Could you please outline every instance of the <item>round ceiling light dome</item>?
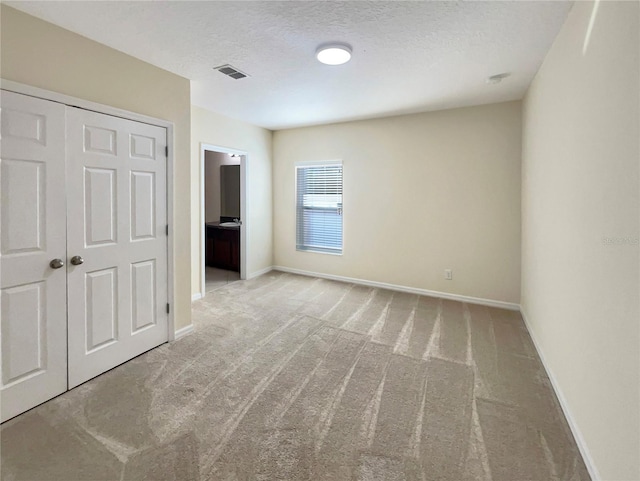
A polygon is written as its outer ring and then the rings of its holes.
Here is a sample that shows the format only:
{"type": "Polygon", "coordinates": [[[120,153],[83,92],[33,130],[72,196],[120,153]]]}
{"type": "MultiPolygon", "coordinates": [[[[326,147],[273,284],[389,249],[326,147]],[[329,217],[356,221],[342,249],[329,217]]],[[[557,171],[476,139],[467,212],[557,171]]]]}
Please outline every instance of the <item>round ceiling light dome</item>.
{"type": "Polygon", "coordinates": [[[317,60],[326,65],[340,65],[350,61],[352,50],[350,46],[346,44],[326,44],[319,47],[316,52],[316,56],[317,60]]]}

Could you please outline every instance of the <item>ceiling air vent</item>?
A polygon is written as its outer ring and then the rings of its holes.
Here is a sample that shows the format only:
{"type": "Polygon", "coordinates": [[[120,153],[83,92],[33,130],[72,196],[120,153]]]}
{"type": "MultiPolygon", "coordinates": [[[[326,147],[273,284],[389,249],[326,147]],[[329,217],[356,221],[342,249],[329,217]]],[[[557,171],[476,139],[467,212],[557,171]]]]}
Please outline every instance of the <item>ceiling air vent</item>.
{"type": "Polygon", "coordinates": [[[248,75],[239,71],[239,70],[229,64],[225,64],[214,68],[214,70],[217,70],[222,73],[234,79],[241,79],[247,77],[248,75]]]}

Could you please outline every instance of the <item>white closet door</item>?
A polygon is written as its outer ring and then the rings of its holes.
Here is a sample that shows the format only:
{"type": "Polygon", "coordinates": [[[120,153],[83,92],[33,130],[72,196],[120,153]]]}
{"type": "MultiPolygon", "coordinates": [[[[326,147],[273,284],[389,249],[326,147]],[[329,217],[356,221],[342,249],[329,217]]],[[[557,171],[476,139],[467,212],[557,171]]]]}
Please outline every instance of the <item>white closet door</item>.
{"type": "Polygon", "coordinates": [[[68,277],[69,383],[71,388],[160,344],[167,341],[167,297],[166,172],[166,129],[159,127],[69,107],[67,111],[67,155],[68,251],[69,262],[68,277]],[[82,264],[74,265],[74,255],[82,259],[82,264]]]}
{"type": "Polygon", "coordinates": [[[3,90],[0,94],[1,126],[0,171],[1,198],[0,217],[0,246],[1,378],[1,420],[4,421],[67,390],[67,343],[66,266],[59,265],[66,262],[65,159],[65,109],[63,105],[9,92],[3,90]],[[61,260],[58,264],[49,265],[55,259],[61,260]]]}

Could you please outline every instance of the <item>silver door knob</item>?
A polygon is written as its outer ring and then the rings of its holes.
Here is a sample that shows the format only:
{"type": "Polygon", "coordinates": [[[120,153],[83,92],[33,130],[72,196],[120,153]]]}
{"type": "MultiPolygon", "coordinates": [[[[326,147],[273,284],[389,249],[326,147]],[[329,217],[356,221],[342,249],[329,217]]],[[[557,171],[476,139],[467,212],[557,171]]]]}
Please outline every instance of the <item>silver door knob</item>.
{"type": "Polygon", "coordinates": [[[70,261],[72,265],[79,265],[83,264],[84,260],[81,256],[76,255],[71,258],[70,261]]]}
{"type": "Polygon", "coordinates": [[[54,269],[58,269],[64,266],[64,262],[61,259],[57,258],[51,261],[49,265],[50,265],[50,267],[54,269]]]}

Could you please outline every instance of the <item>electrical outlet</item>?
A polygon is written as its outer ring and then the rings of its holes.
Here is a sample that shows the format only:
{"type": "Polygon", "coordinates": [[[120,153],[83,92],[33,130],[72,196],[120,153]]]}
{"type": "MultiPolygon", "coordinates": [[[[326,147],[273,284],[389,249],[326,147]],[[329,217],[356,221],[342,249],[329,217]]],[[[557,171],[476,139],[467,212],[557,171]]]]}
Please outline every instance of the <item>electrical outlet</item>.
{"type": "Polygon", "coordinates": [[[452,280],[452,270],[450,269],[445,269],[444,272],[444,276],[446,280],[452,280]]]}

